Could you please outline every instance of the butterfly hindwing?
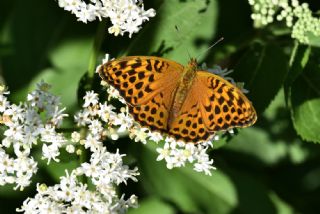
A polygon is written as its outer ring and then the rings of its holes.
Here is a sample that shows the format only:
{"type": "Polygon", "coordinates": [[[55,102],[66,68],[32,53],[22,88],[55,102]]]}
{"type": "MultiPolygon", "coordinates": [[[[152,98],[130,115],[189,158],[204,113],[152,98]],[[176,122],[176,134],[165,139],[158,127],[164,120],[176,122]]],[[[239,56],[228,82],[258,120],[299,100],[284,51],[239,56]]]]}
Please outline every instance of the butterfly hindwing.
{"type": "Polygon", "coordinates": [[[149,128],[153,131],[156,130],[162,132],[166,132],[167,128],[167,123],[169,115],[169,109],[168,104],[170,107],[170,105],[173,100],[173,98],[170,93],[165,93],[165,94],[162,92],[158,93],[148,101],[140,105],[134,106],[128,106],[129,110],[129,112],[133,115],[134,119],[140,123],[141,125],[149,128]]]}
{"type": "Polygon", "coordinates": [[[179,114],[173,121],[169,128],[169,134],[173,136],[176,140],[182,140],[186,142],[194,142],[196,143],[207,139],[214,133],[207,130],[202,117],[201,110],[200,106],[196,99],[191,99],[191,95],[187,103],[185,102],[179,114]]]}

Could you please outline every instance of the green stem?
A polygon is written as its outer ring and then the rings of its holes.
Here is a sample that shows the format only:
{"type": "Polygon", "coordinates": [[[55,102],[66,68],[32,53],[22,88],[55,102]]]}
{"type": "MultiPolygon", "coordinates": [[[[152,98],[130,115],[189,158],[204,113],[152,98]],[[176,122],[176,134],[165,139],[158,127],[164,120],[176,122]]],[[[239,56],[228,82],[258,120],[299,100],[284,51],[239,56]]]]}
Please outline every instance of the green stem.
{"type": "MultiPolygon", "coordinates": [[[[87,158],[88,160],[88,153],[86,149],[85,149],[83,145],[82,144],[79,148],[82,152],[80,156],[79,157],[78,162],[79,160],[79,165],[88,161],[87,158]]],[[[84,139],[87,134],[87,129],[83,127],[83,128],[80,129],[80,133],[81,139],[84,139]]],[[[87,177],[85,175],[81,175],[83,176],[79,177],[80,181],[83,183],[88,183],[87,177]]]]}
{"type": "Polygon", "coordinates": [[[94,41],[93,48],[89,61],[88,70],[88,77],[92,79],[95,73],[96,63],[100,48],[102,44],[104,37],[106,36],[105,31],[106,21],[102,20],[104,21],[100,21],[98,27],[95,37],[94,41]]]}

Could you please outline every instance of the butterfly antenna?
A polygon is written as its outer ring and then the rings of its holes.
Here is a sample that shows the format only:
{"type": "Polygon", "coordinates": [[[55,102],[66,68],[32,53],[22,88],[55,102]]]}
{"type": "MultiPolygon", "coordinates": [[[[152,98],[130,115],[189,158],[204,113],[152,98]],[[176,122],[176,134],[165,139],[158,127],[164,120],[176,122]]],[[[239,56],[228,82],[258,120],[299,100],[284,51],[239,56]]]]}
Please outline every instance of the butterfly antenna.
{"type": "MultiPolygon", "coordinates": [[[[182,41],[182,39],[179,28],[177,28],[179,27],[175,25],[175,30],[176,28],[177,34],[178,36],[180,41],[182,41]]],[[[189,57],[190,60],[191,58],[191,57],[190,53],[186,47],[186,49],[187,53],[189,57]]]]}
{"type": "Polygon", "coordinates": [[[205,50],[196,57],[197,60],[201,55],[205,53],[213,47],[219,43],[225,38],[223,37],[220,38],[205,50]]]}

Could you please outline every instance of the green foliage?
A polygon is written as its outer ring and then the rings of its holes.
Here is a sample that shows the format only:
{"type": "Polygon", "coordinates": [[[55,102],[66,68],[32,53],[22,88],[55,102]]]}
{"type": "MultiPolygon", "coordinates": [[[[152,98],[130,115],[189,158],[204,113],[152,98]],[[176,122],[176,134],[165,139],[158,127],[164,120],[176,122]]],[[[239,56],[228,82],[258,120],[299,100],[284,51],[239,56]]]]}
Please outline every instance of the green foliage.
{"type": "Polygon", "coordinates": [[[142,149],[140,156],[141,159],[139,167],[142,173],[141,178],[146,184],[146,191],[151,194],[155,194],[165,199],[173,202],[185,213],[196,213],[201,210],[205,213],[228,213],[236,206],[237,202],[235,187],[227,176],[223,172],[219,171],[215,172],[212,176],[203,176],[202,174],[192,171],[191,168],[185,168],[169,170],[165,167],[164,163],[154,162],[156,155],[153,148],[142,149]],[[217,206],[210,206],[213,202],[217,206]]]}
{"type": "Polygon", "coordinates": [[[125,53],[127,55],[135,55],[139,54],[152,55],[156,54],[186,64],[190,57],[196,57],[206,49],[208,48],[208,42],[216,32],[215,32],[217,21],[217,1],[163,1],[159,6],[157,13],[158,15],[150,21],[150,25],[145,27],[134,39],[125,53]],[[177,8],[181,8],[178,13],[177,8]],[[149,38],[147,41],[143,38],[149,38]]]}
{"type": "Polygon", "coordinates": [[[287,82],[286,86],[288,93],[288,101],[290,105],[291,114],[294,126],[297,132],[304,140],[309,141],[316,142],[320,143],[320,135],[318,131],[320,127],[320,111],[319,107],[320,101],[320,90],[319,81],[320,83],[319,69],[320,69],[318,60],[319,58],[319,52],[315,50],[314,52],[310,47],[297,47],[297,51],[293,53],[295,54],[291,67],[291,75],[287,82]]]}
{"type": "Polygon", "coordinates": [[[250,92],[248,96],[255,105],[257,112],[261,114],[267,107],[270,103],[281,87],[283,83],[285,77],[287,73],[287,62],[288,60],[282,48],[274,44],[265,44],[257,43],[253,42],[250,46],[247,51],[239,61],[235,68],[235,79],[245,82],[245,88],[248,88],[250,92]]]}
{"type": "Polygon", "coordinates": [[[158,198],[156,198],[150,197],[150,198],[143,200],[139,202],[139,209],[133,209],[129,210],[128,214],[147,214],[151,213],[158,214],[173,214],[175,213],[173,208],[169,205],[165,203],[165,202],[158,198]]]}
{"type": "MultiPolygon", "coordinates": [[[[221,36],[226,39],[201,56],[202,61],[210,65],[219,64],[235,71],[230,75],[237,81],[244,82],[249,92],[248,96],[258,111],[258,121],[253,127],[237,131],[233,136],[227,135],[220,141],[216,143],[210,155],[214,158],[217,169],[211,177],[192,171],[189,167],[169,170],[165,166],[163,162],[157,162],[153,145],[144,146],[126,141],[119,144],[120,152],[128,154],[133,165],[138,165],[140,174],[138,183],[129,183],[123,193],[138,194],[140,207],[129,213],[259,213],[318,213],[320,201],[320,152],[319,148],[320,138],[320,63],[319,38],[310,38],[310,46],[303,46],[292,40],[288,34],[279,35],[274,32],[275,26],[258,30],[254,29],[250,20],[251,11],[247,1],[215,0],[161,0],[144,2],[146,8],[154,7],[158,14],[144,25],[141,31],[130,39],[123,37],[114,38],[105,31],[105,40],[100,50],[100,56],[106,52],[111,53],[113,57],[124,55],[157,55],[172,59],[185,64],[189,58],[187,49],[192,57],[196,57],[221,36]]],[[[67,107],[68,113],[74,112],[79,108],[78,104],[77,89],[85,87],[79,83],[81,78],[94,63],[89,59],[92,55],[95,33],[98,29],[98,23],[85,25],[76,21],[75,17],[58,7],[55,1],[34,0],[32,4],[28,1],[0,2],[0,9],[7,8],[10,12],[4,10],[0,18],[0,37],[1,77],[12,91],[11,100],[16,101],[22,100],[36,82],[43,79],[53,85],[53,92],[61,96],[62,101],[67,107]]],[[[47,168],[44,163],[39,166],[45,168],[34,182],[53,182],[64,173],[64,168],[73,168],[76,162],[73,158],[67,166],[57,165],[47,168]]],[[[7,200],[16,202],[8,212],[13,211],[25,198],[9,189],[0,187],[1,206],[8,205],[7,200]]],[[[284,30],[280,24],[277,31],[284,30]]],[[[69,156],[65,155],[64,161],[68,161],[69,156]]],[[[100,63],[100,57],[96,57],[97,63],[100,63]]],[[[118,144],[107,147],[113,149],[118,144]]]]}

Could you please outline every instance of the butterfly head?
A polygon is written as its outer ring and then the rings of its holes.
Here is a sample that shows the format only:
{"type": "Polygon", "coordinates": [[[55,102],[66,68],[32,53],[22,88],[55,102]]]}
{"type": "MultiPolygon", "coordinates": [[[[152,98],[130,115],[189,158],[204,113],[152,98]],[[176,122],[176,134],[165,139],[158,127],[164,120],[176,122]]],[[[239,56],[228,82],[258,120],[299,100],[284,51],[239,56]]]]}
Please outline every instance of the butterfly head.
{"type": "Polygon", "coordinates": [[[195,69],[197,68],[198,64],[196,58],[191,58],[188,64],[188,67],[195,69]]]}

